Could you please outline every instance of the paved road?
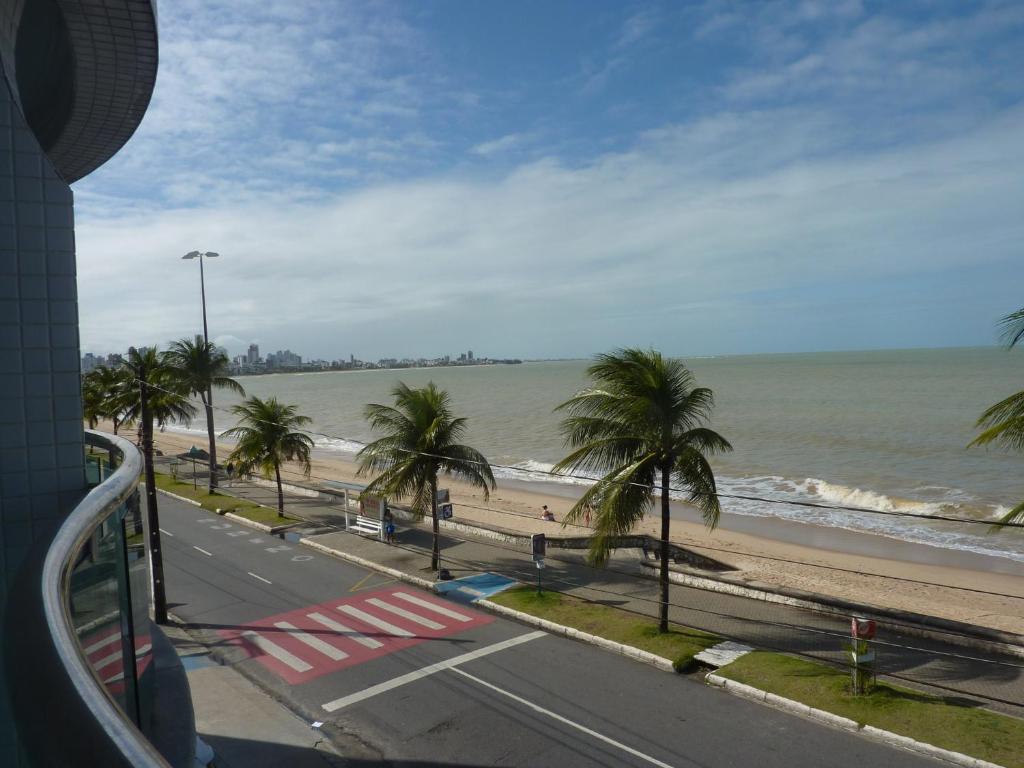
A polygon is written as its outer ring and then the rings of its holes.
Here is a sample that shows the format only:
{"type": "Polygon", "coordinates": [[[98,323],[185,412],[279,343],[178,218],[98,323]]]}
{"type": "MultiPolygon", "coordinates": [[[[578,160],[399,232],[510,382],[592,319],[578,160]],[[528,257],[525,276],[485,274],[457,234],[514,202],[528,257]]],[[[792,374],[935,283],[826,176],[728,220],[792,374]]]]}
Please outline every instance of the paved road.
{"type": "MultiPolygon", "coordinates": [[[[991,709],[1024,718],[1024,660],[972,648],[934,637],[926,639],[903,631],[891,622],[880,622],[879,642],[875,646],[879,674],[899,684],[915,686],[938,695],[972,695],[991,709]]],[[[845,661],[849,618],[688,587],[672,586],[670,619],[759,647],[801,653],[836,662],[845,661]]],[[[640,577],[639,553],[635,550],[618,550],[606,568],[593,569],[585,564],[582,551],[550,550],[545,575],[552,587],[588,600],[607,603],[648,615],[656,615],[658,602],[657,582],[640,577]]],[[[536,576],[530,553],[503,543],[462,533],[453,536],[442,532],[442,550],[452,570],[466,567],[497,572],[530,583],[536,576]]],[[[417,572],[427,558],[430,547],[430,533],[422,526],[401,529],[400,542],[420,551],[418,556],[343,533],[323,536],[318,540],[408,572],[417,572]]],[[[292,512],[310,520],[335,525],[344,525],[340,506],[289,494],[286,502],[292,512]]],[[[276,490],[237,481],[229,492],[264,503],[276,505],[276,490]]]]}
{"type": "Polygon", "coordinates": [[[930,766],[932,761],[732,697],[698,683],[581,644],[547,635],[388,579],[289,542],[259,534],[193,507],[160,497],[166,573],[171,610],[216,643],[244,671],[309,719],[322,720],[342,730],[362,758],[391,764],[577,766],[837,766],[930,766]]]}

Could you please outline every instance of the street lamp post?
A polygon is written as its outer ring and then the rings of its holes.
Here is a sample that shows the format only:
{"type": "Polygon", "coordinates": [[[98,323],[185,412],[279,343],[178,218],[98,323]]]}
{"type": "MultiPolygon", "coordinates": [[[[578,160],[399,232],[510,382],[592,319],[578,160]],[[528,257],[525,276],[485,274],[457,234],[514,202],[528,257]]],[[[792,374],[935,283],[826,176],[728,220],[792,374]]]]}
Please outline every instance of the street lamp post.
{"type": "MultiPolygon", "coordinates": [[[[198,258],[200,266],[202,308],[203,322],[203,336],[205,345],[209,345],[205,292],[205,283],[203,263],[204,258],[215,258],[220,256],[218,252],[206,252],[192,251],[182,256],[182,260],[190,260],[198,258]]],[[[216,467],[216,448],[213,435],[211,434],[210,456],[209,460],[210,482],[210,491],[217,486],[216,467]]],[[[206,405],[208,425],[211,421],[212,407],[212,387],[208,387],[206,395],[206,405]]]]}

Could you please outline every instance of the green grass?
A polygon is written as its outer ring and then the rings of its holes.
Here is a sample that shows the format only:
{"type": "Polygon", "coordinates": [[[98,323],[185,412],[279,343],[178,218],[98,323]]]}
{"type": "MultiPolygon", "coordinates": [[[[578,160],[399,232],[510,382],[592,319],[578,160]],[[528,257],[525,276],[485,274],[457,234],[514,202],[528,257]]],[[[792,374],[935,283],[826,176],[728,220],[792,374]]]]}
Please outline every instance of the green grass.
{"type": "Polygon", "coordinates": [[[286,514],[283,518],[278,516],[276,509],[267,508],[250,501],[215,492],[211,494],[205,486],[201,485],[196,489],[193,484],[176,480],[169,475],[157,472],[155,476],[157,487],[183,497],[198,501],[205,510],[214,511],[218,509],[238,515],[252,521],[273,526],[297,522],[297,518],[290,517],[286,514]]]}
{"type": "Polygon", "coordinates": [[[695,664],[693,656],[701,651],[718,643],[721,639],[700,631],[672,624],[668,632],[660,633],[655,620],[602,604],[590,603],[565,594],[545,590],[538,596],[534,587],[520,586],[487,598],[493,602],[547,620],[650,652],[671,660],[677,672],[685,672],[695,664]]]}
{"type": "Polygon", "coordinates": [[[850,675],[846,671],[806,660],[769,652],[753,652],[719,670],[718,675],[854,720],[862,725],[870,725],[943,748],[959,752],[1012,768],[1024,768],[1024,721],[984,710],[963,699],[933,696],[884,683],[877,683],[871,692],[860,697],[850,694],[850,675]]]}

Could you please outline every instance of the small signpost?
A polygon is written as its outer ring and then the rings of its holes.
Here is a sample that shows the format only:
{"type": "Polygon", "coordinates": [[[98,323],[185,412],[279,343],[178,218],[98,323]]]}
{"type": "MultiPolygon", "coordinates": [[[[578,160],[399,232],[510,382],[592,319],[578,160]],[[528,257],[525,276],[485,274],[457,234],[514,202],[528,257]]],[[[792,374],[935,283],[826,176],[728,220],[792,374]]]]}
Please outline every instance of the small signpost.
{"type": "Polygon", "coordinates": [[[531,541],[531,548],[533,557],[537,570],[537,594],[541,595],[542,591],[541,580],[541,576],[544,565],[544,560],[546,552],[546,537],[544,533],[532,534],[531,541]]]}
{"type": "Polygon", "coordinates": [[[874,677],[874,671],[875,653],[870,644],[870,640],[874,639],[876,632],[876,621],[854,616],[851,620],[851,633],[852,687],[853,693],[857,695],[865,693],[867,680],[874,677]]]}
{"type": "Polygon", "coordinates": [[[438,509],[438,518],[441,520],[450,520],[453,516],[453,505],[449,502],[445,503],[439,504],[438,509]]]}

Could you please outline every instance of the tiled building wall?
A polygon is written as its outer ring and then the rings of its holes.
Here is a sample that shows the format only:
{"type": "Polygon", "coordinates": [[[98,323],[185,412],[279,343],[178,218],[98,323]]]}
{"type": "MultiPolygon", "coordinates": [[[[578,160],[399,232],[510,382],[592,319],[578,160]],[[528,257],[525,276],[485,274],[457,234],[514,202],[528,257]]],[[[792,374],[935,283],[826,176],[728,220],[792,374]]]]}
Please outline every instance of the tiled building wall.
{"type": "MultiPolygon", "coordinates": [[[[73,220],[73,198],[69,186],[59,178],[24,121],[0,63],[0,632],[17,632],[4,621],[7,592],[32,542],[49,538],[84,493],[84,460],[73,220]]],[[[0,765],[15,765],[15,736],[7,699],[3,665],[0,657],[0,765]]]]}

